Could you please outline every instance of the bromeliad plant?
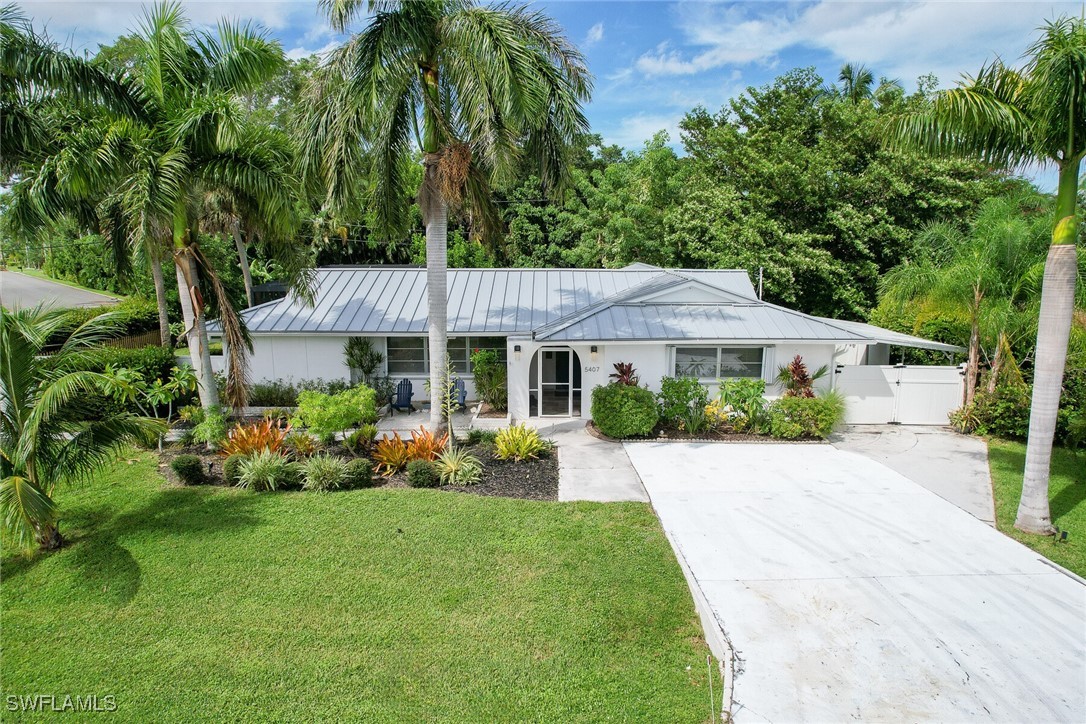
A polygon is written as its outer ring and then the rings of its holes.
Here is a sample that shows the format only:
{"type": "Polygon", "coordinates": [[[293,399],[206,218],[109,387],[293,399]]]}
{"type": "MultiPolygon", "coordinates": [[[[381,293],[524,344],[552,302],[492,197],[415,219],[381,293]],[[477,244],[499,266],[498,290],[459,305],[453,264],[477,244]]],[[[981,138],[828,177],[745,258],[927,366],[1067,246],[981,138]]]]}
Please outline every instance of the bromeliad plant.
{"type": "Polygon", "coordinates": [[[394,432],[392,437],[384,436],[377,444],[372,456],[373,461],[377,464],[377,468],[384,476],[388,477],[403,469],[412,458],[408,442],[403,440],[398,432],[394,432]]]}
{"type": "Polygon", "coordinates": [[[28,545],[32,540],[45,549],[56,549],[65,542],[57,527],[57,511],[53,496],[59,484],[81,481],[98,470],[131,441],[151,442],[165,430],[161,421],[122,412],[103,420],[89,420],[86,411],[87,398],[99,394],[113,395],[119,391],[120,383],[107,374],[78,370],[75,363],[85,351],[117,333],[115,318],[110,312],[83,323],[68,338],[58,352],[48,357],[41,355],[48,339],[67,325],[63,312],[38,308],[9,312],[0,307],[0,513],[5,531],[18,545],[28,545]]]}
{"type": "Polygon", "coordinates": [[[408,445],[410,459],[417,459],[434,461],[450,442],[450,437],[447,431],[439,437],[429,430],[420,425],[419,431],[411,430],[411,440],[408,445]]]}
{"type": "Polygon", "coordinates": [[[289,424],[281,426],[278,420],[266,419],[260,422],[237,425],[229,431],[226,441],[220,450],[220,454],[227,456],[234,454],[249,455],[265,450],[275,453],[282,454],[286,453],[285,443],[287,436],[291,429],[289,424]]]}

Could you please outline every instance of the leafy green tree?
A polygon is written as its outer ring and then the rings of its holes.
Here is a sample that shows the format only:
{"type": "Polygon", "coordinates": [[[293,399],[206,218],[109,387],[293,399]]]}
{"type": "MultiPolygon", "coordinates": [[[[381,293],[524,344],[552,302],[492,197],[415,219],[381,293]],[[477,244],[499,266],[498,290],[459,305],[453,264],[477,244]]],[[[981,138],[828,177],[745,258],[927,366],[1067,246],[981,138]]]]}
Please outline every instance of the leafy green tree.
{"type": "Polygon", "coordinates": [[[927,105],[926,88],[910,97],[887,91],[879,103],[852,103],[840,95],[826,93],[822,79],[812,69],[794,69],[762,88],[750,88],[715,115],[698,107],[682,121],[683,140],[693,167],[682,196],[686,209],[674,210],[675,234],[686,228],[698,234],[690,243],[694,265],[710,264],[746,268],[753,275],[765,267],[765,297],[820,315],[864,319],[876,302],[879,275],[907,257],[916,231],[933,221],[971,214],[980,200],[1001,189],[1005,182],[980,162],[931,158],[923,154],[887,150],[882,142],[885,120],[890,114],[927,105]]]}
{"type": "Polygon", "coordinates": [[[59,484],[80,481],[102,467],[112,456],[133,440],[151,440],[165,429],[154,420],[125,413],[114,414],[105,420],[89,421],[85,405],[88,396],[119,391],[123,386],[107,374],[72,369],[74,361],[86,350],[116,333],[114,314],[108,313],[87,321],[72,332],[60,349],[50,356],[41,355],[50,337],[65,330],[68,318],[64,310],[23,309],[11,312],[0,306],[0,511],[5,531],[22,546],[34,541],[43,548],[52,549],[64,544],[58,528],[54,494],[59,484]]]}
{"type": "Polygon", "coordinates": [[[366,6],[372,14],[365,28],[332,53],[328,64],[318,76],[302,136],[308,178],[324,189],[330,208],[357,208],[364,192],[368,194],[379,239],[403,239],[412,189],[409,185],[413,139],[423,154],[424,178],[417,194],[426,229],[426,242],[432,427],[442,428],[440,381],[446,358],[447,229],[449,209],[463,207],[482,236],[496,237],[501,221],[490,188],[512,182],[520,163],[533,162],[546,189],[558,188],[568,172],[569,144],[588,128],[580,103],[589,95],[590,81],[582,55],[564,38],[556,24],[540,12],[514,6],[478,6],[462,0],[422,0],[408,3],[349,0],[325,0],[323,4],[335,28],[342,31],[366,6]],[[359,168],[370,168],[370,188],[360,190],[356,181],[359,168]]]}
{"type": "Polygon", "coordinates": [[[1055,221],[1045,269],[1038,330],[1033,391],[1023,490],[1015,526],[1026,532],[1050,534],[1052,530],[1048,493],[1050,462],[1075,300],[1077,221],[1076,211],[1080,170],[1086,150],[1086,19],[1066,17],[1047,23],[1029,49],[1023,69],[1012,69],[997,59],[957,87],[939,94],[929,108],[897,118],[892,130],[899,144],[937,154],[976,157],[997,165],[1053,164],[1059,175],[1055,221]]]}

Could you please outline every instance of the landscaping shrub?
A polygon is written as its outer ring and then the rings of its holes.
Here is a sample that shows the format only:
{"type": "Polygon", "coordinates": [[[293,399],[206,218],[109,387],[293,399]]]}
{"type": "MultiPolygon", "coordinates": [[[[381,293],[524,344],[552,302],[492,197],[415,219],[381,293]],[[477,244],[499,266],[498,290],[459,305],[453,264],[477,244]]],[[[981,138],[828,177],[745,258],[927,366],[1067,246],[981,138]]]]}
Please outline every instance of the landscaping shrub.
{"type": "Polygon", "coordinates": [[[650,434],[657,423],[659,416],[655,398],[652,392],[644,388],[619,384],[609,384],[604,386],[597,386],[592,393],[591,415],[594,422],[601,432],[609,437],[620,438],[650,434]]]}
{"type": "Polygon", "coordinates": [[[771,403],[768,408],[769,432],[774,437],[784,439],[795,439],[807,437],[818,438],[825,438],[843,421],[845,410],[844,398],[839,392],[831,391],[814,398],[802,397],[783,397],[771,403]]]}
{"type": "Polygon", "coordinates": [[[302,487],[306,490],[329,491],[348,487],[347,464],[344,460],[324,454],[312,456],[301,465],[302,475],[302,487]]]}
{"type": "Polygon", "coordinates": [[[492,445],[495,443],[499,430],[470,429],[465,439],[466,444],[474,446],[479,445],[492,445]]]}
{"type": "Polygon", "coordinates": [[[294,426],[304,426],[308,431],[322,439],[341,433],[362,424],[376,422],[377,418],[374,390],[364,385],[360,385],[330,394],[307,390],[299,392],[297,410],[291,421],[294,426]]]}
{"type": "Polygon", "coordinates": [[[472,371],[474,376],[474,385],[479,399],[496,411],[506,411],[508,404],[507,373],[507,365],[501,361],[496,350],[474,350],[471,356],[472,371]]]}
{"type": "Polygon", "coordinates": [[[448,449],[440,455],[435,463],[440,476],[441,483],[445,485],[470,485],[478,482],[482,473],[482,462],[464,448],[448,449]]]}
{"type": "Polygon", "coordinates": [[[430,431],[420,425],[419,431],[411,430],[411,440],[408,444],[408,458],[414,460],[418,459],[432,461],[445,449],[449,439],[449,432],[444,433],[441,437],[437,437],[430,431]]]}
{"type": "Polygon", "coordinates": [[[215,448],[221,445],[227,437],[228,421],[225,410],[220,409],[202,410],[201,414],[202,418],[194,427],[192,431],[193,442],[205,443],[209,448],[215,448]]]}
{"type": "Polygon", "coordinates": [[[370,460],[363,458],[351,459],[346,464],[345,476],[348,488],[367,488],[373,486],[373,465],[370,460]]]}
{"type": "Polygon", "coordinates": [[[292,384],[281,379],[271,381],[265,381],[252,384],[249,389],[248,404],[252,406],[267,407],[294,407],[297,403],[298,392],[292,384]]]}
{"type": "MultiPolygon", "coordinates": [[[[709,394],[707,388],[700,383],[696,378],[688,377],[664,377],[661,382],[661,391],[658,395],[659,403],[659,417],[668,424],[677,425],[683,421],[691,408],[697,407],[703,410],[709,402],[709,394]]],[[[598,419],[593,411],[593,418],[599,426],[598,419]]]]}
{"type": "Polygon", "coordinates": [[[499,431],[495,439],[495,455],[500,459],[505,460],[522,461],[535,458],[546,448],[546,444],[540,437],[538,431],[521,423],[499,431]]]}
{"type": "Polygon", "coordinates": [[[286,427],[281,426],[278,420],[266,419],[260,422],[237,425],[228,432],[227,439],[220,450],[223,455],[240,454],[245,455],[265,450],[282,454],[284,450],[284,442],[290,429],[289,423],[286,427]]]}
{"type": "Polygon", "coordinates": [[[235,454],[227,457],[222,466],[224,484],[231,486],[238,486],[241,472],[241,465],[247,456],[243,455],[235,454]]]}
{"type": "Polygon", "coordinates": [[[720,408],[720,412],[726,415],[727,422],[738,432],[747,432],[758,434],[764,431],[767,424],[766,410],[768,403],[764,396],[766,383],[763,379],[742,378],[721,380],[718,399],[715,404],[720,408]]]}
{"type": "MultiPolygon", "coordinates": [[[[160,380],[165,381],[169,379],[176,360],[171,350],[157,346],[129,349],[110,347],[94,348],[73,356],[66,356],[65,371],[86,371],[102,373],[111,365],[115,368],[125,368],[136,372],[144,383],[149,386],[160,380]]],[[[140,414],[135,402],[123,402],[104,394],[92,393],[83,395],[82,404],[84,418],[90,420],[104,420],[124,412],[140,414]]],[[[186,395],[176,401],[181,404],[186,403],[191,396],[186,395]]]]}
{"type": "Polygon", "coordinates": [[[378,441],[372,457],[383,475],[390,476],[404,468],[411,459],[409,444],[400,437],[398,432],[394,432],[392,437],[384,436],[382,440],[378,441]]]}
{"type": "Polygon", "coordinates": [[[408,482],[411,487],[422,488],[434,488],[440,485],[440,475],[434,463],[429,460],[416,459],[410,461],[407,465],[407,476],[408,482]]]}
{"type": "Polygon", "coordinates": [[[238,486],[257,491],[272,491],[295,485],[299,478],[297,466],[282,455],[265,450],[247,457],[241,462],[238,486]]]}
{"type": "Polygon", "coordinates": [[[198,456],[186,454],[175,457],[170,463],[171,468],[177,475],[181,482],[187,485],[196,485],[205,483],[207,480],[203,462],[198,456]]]}
{"type": "Polygon", "coordinates": [[[368,384],[384,360],[384,355],[373,348],[371,340],[366,337],[350,337],[344,345],[345,358],[349,368],[358,370],[362,377],[362,381],[368,384]]]}

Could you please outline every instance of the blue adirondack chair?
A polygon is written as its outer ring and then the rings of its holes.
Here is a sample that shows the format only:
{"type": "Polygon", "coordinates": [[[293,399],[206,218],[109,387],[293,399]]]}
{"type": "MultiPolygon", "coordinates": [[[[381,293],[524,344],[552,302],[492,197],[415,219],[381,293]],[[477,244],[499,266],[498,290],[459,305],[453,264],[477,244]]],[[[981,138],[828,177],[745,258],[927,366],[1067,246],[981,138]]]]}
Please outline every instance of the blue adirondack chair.
{"type": "Polygon", "coordinates": [[[457,378],[454,383],[454,388],[456,392],[457,403],[461,408],[466,407],[466,389],[465,384],[462,379],[457,378]]]}
{"type": "Polygon", "coordinates": [[[397,385],[395,398],[391,403],[392,408],[398,410],[408,410],[413,412],[414,408],[411,401],[413,396],[413,387],[410,379],[404,378],[397,385]]]}

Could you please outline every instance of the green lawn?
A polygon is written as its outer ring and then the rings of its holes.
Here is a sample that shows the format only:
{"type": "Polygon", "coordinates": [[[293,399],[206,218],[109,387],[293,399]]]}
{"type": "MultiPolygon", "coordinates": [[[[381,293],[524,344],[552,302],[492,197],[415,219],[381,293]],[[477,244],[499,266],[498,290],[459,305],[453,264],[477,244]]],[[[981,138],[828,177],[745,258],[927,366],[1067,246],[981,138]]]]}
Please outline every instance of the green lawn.
{"type": "Polygon", "coordinates": [[[412,489],[263,494],[220,488],[164,488],[151,456],[143,452],[81,488],[62,491],[63,530],[72,543],[59,553],[31,558],[8,554],[2,561],[0,686],[3,694],[115,694],[121,721],[251,720],[550,721],[704,721],[709,715],[705,644],[684,579],[652,510],[645,504],[542,503],[412,489]]]}
{"type": "Polygon", "coordinates": [[[991,439],[989,443],[989,456],[995,499],[998,526],[1001,531],[1022,542],[1051,560],[1082,576],[1086,576],[1086,453],[1075,454],[1069,450],[1058,448],[1053,450],[1050,485],[1050,504],[1053,523],[1061,529],[1069,531],[1067,543],[1055,543],[1052,539],[1023,533],[1013,528],[1021,492],[1025,455],[1025,444],[991,439]]]}

